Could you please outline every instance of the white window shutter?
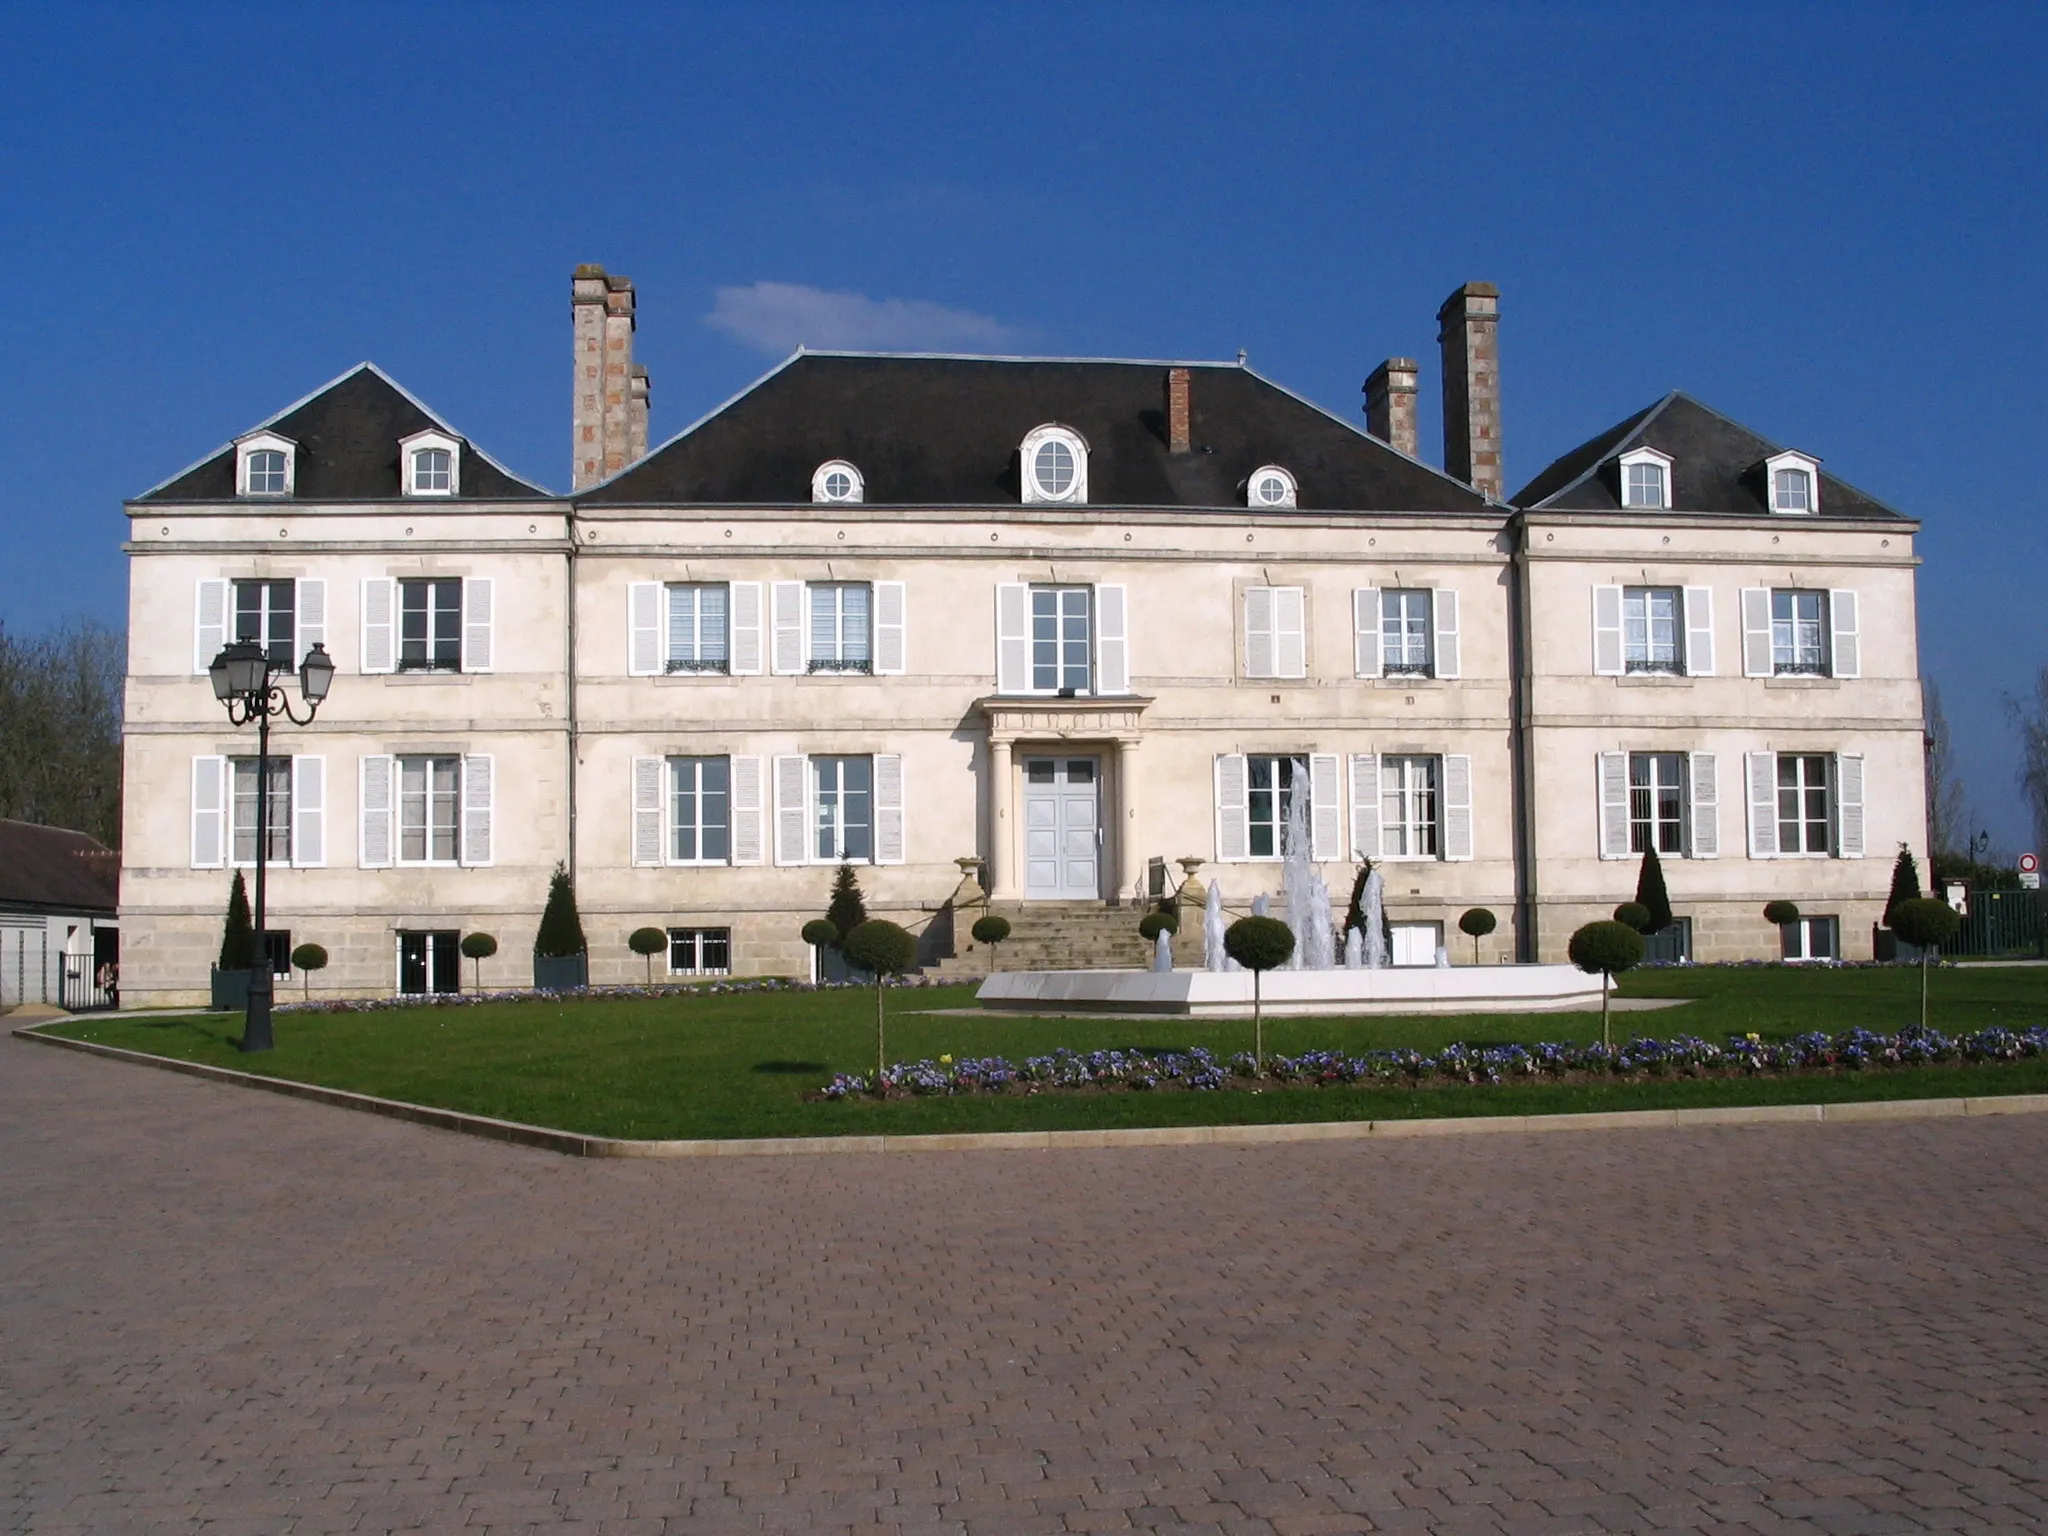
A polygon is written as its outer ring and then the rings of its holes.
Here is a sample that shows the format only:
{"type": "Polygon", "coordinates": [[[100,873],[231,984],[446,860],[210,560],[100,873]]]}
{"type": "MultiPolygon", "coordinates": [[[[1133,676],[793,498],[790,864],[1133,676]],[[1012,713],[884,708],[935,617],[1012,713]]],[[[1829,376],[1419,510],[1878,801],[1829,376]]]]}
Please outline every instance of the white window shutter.
{"type": "Polygon", "coordinates": [[[227,641],[229,583],[223,579],[204,579],[196,583],[193,673],[203,675],[207,672],[213,659],[224,647],[227,641]]]}
{"type": "Polygon", "coordinates": [[[631,582],[629,586],[628,616],[629,632],[628,676],[647,676],[660,674],[664,670],[663,623],[665,616],[665,587],[660,582],[631,582]]]}
{"type": "Polygon", "coordinates": [[[1312,754],[1309,760],[1310,782],[1311,853],[1314,860],[1321,862],[1341,861],[1345,856],[1343,841],[1344,810],[1341,777],[1341,758],[1335,754],[1312,754]]]}
{"type": "Polygon", "coordinates": [[[326,758],[316,755],[294,755],[291,760],[291,863],[297,867],[322,867],[326,864],[325,850],[326,758]]]}
{"type": "Polygon", "coordinates": [[[1694,752],[1689,757],[1690,811],[1691,829],[1689,856],[1698,859],[1718,858],[1718,762],[1714,753],[1694,752]]]}
{"type": "Polygon", "coordinates": [[[1274,588],[1256,586],[1245,589],[1244,599],[1244,671],[1247,678],[1263,679],[1275,676],[1276,656],[1274,588]]]}
{"type": "Polygon", "coordinates": [[[1305,590],[1298,587],[1274,588],[1273,609],[1274,613],[1275,673],[1279,678],[1298,679],[1306,677],[1306,610],[1305,590]]]}
{"type": "Polygon", "coordinates": [[[325,580],[302,578],[295,583],[295,601],[297,640],[301,658],[316,644],[325,645],[325,580]]]}
{"type": "Polygon", "coordinates": [[[996,589],[997,653],[997,693],[1014,694],[1028,692],[1030,685],[1029,600],[1027,585],[1003,582],[996,589]]]}
{"type": "Polygon", "coordinates": [[[875,821],[874,862],[879,865],[906,863],[907,853],[904,773],[902,756],[893,754],[877,754],[873,760],[874,803],[875,821]]]}
{"type": "Polygon", "coordinates": [[[1617,585],[1596,584],[1592,589],[1593,623],[1593,671],[1596,676],[1620,676],[1625,670],[1623,627],[1623,589],[1617,585]]]}
{"type": "Polygon", "coordinates": [[[1378,588],[1355,588],[1352,595],[1354,624],[1355,676],[1362,678],[1376,678],[1383,675],[1381,638],[1382,632],[1378,588]]]}
{"type": "Polygon", "coordinates": [[[1352,756],[1350,778],[1353,858],[1357,860],[1378,859],[1381,855],[1381,802],[1379,760],[1375,754],[1357,754],[1352,756]]]}
{"type": "Polygon", "coordinates": [[[1443,757],[1443,858],[1448,861],[1468,861],[1474,858],[1474,840],[1472,794],[1472,760],[1469,755],[1451,754],[1443,757]]]}
{"type": "Polygon", "coordinates": [[[1604,752],[1597,754],[1600,858],[1610,860],[1627,858],[1631,852],[1630,821],[1630,791],[1627,753],[1604,752]]]}
{"type": "Polygon", "coordinates": [[[1770,589],[1745,588],[1740,597],[1743,638],[1743,672],[1747,677],[1767,677],[1773,675],[1772,618],[1772,602],[1770,589]]]}
{"type": "Polygon", "coordinates": [[[360,671],[365,674],[391,673],[396,670],[396,653],[395,580],[388,578],[367,578],[362,582],[360,671]]]}
{"type": "Polygon", "coordinates": [[[222,868],[226,862],[227,842],[226,811],[226,759],[221,756],[196,756],[192,759],[191,834],[190,864],[194,868],[222,868]]]}
{"type": "Polygon", "coordinates": [[[805,670],[805,633],[804,612],[805,584],[801,582],[777,582],[772,584],[772,671],[778,675],[798,675],[805,670]]]}
{"type": "Polygon", "coordinates": [[[1860,635],[1858,594],[1852,590],[1833,590],[1829,596],[1830,621],[1832,633],[1831,672],[1835,678],[1860,678],[1860,635]]]}
{"type": "Polygon", "coordinates": [[[759,675],[763,670],[763,583],[755,582],[732,582],[729,587],[729,668],[732,675],[759,675]]]}
{"type": "Polygon", "coordinates": [[[1218,754],[1214,760],[1214,768],[1217,859],[1221,862],[1243,861],[1249,858],[1248,816],[1248,776],[1246,760],[1242,754],[1218,754]]]}
{"type": "Polygon", "coordinates": [[[764,811],[764,760],[757,756],[736,756],[730,759],[732,864],[744,866],[761,865],[764,860],[763,819],[764,811]]]}
{"type": "Polygon", "coordinates": [[[1749,813],[1749,854],[1751,858],[1774,858],[1778,854],[1777,816],[1776,754],[1769,752],[1745,753],[1745,764],[1749,813]]]}
{"type": "Polygon", "coordinates": [[[1130,672],[1127,624],[1127,588],[1120,584],[1108,584],[1095,587],[1097,632],[1096,637],[1096,693],[1108,695],[1124,694],[1130,692],[1130,672]]]}
{"type": "Polygon", "coordinates": [[[1711,587],[1689,586],[1683,589],[1683,607],[1685,630],[1685,672],[1691,676],[1710,676],[1715,674],[1714,636],[1711,587]]]}
{"type": "Polygon", "coordinates": [[[466,578],[463,591],[461,670],[466,673],[487,673],[493,670],[493,584],[491,578],[466,578]]]}
{"type": "Polygon", "coordinates": [[[464,866],[489,866],[493,861],[494,757],[488,754],[469,754],[462,758],[461,783],[462,787],[460,861],[464,866]]]}
{"type": "Polygon", "coordinates": [[[775,863],[784,866],[810,863],[807,842],[809,822],[807,757],[797,755],[776,757],[773,762],[775,811],[775,863]]]}
{"type": "Polygon", "coordinates": [[[1865,758],[1859,754],[1840,754],[1836,759],[1837,857],[1860,859],[1865,856],[1865,758]]]}
{"type": "Polygon", "coordinates": [[[666,759],[658,756],[634,756],[631,761],[631,863],[638,868],[664,864],[667,849],[664,826],[666,759]]]}
{"type": "Polygon", "coordinates": [[[899,581],[878,581],[873,584],[875,623],[874,650],[874,672],[879,675],[901,675],[907,670],[907,601],[906,584],[899,581]]]}
{"type": "Polygon", "coordinates": [[[1459,596],[1455,589],[1437,588],[1432,592],[1432,610],[1435,628],[1434,677],[1454,680],[1461,676],[1459,596]]]}
{"type": "Polygon", "coordinates": [[[388,755],[364,755],[359,763],[359,866],[365,868],[387,868],[393,864],[393,837],[394,759],[388,755]]]}

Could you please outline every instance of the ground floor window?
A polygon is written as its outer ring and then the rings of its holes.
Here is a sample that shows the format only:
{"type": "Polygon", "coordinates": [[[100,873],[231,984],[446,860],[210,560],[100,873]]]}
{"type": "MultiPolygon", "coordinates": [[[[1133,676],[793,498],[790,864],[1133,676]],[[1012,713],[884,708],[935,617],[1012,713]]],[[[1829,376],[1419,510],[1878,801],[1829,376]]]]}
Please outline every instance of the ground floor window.
{"type": "Polygon", "coordinates": [[[460,988],[459,949],[460,933],[454,930],[403,932],[399,933],[398,990],[402,996],[419,996],[458,992],[460,988]]]}
{"type": "MultiPolygon", "coordinates": [[[[231,818],[233,861],[236,865],[252,866],[256,860],[258,805],[258,758],[230,758],[232,779],[231,818]]],[[[291,760],[288,756],[267,758],[268,790],[267,803],[264,807],[266,862],[277,865],[291,862],[291,760]]]]}
{"type": "Polygon", "coordinates": [[[1631,852],[1641,853],[1653,846],[1659,854],[1682,855],[1685,795],[1683,755],[1676,753],[1632,753],[1629,758],[1631,822],[1631,852]]]}
{"type": "Polygon", "coordinates": [[[1306,761],[1290,757],[1252,755],[1247,757],[1248,789],[1249,845],[1252,858],[1284,857],[1288,851],[1287,837],[1295,796],[1309,793],[1310,777],[1306,761]]]}
{"type": "Polygon", "coordinates": [[[1443,932],[1441,923],[1392,923],[1392,965],[1411,967],[1432,967],[1436,965],[1443,932]]]}
{"type": "Polygon", "coordinates": [[[1832,850],[1832,825],[1830,759],[1824,754],[1780,754],[1777,759],[1778,847],[1779,854],[1829,854],[1832,850]]]}
{"type": "Polygon", "coordinates": [[[728,975],[731,971],[731,932],[729,928],[670,928],[669,933],[669,972],[673,975],[728,975]]]}
{"type": "Polygon", "coordinates": [[[1644,936],[1644,960],[1648,963],[1690,963],[1692,956],[1691,918],[1677,917],[1663,929],[1644,936]]]}
{"type": "Polygon", "coordinates": [[[1839,919],[1834,916],[1803,916],[1795,921],[1781,925],[1781,954],[1786,961],[1827,961],[1840,959],[1839,919]]]}
{"type": "Polygon", "coordinates": [[[268,953],[273,977],[287,978],[291,973],[292,934],[290,930],[267,929],[261,938],[268,953]]]}
{"type": "Polygon", "coordinates": [[[1382,756],[1380,770],[1381,801],[1381,846],[1384,857],[1435,858],[1438,853],[1438,758],[1431,756],[1382,756]]]}
{"type": "Polygon", "coordinates": [[[821,861],[868,861],[872,856],[872,812],[873,758],[813,756],[809,759],[813,780],[814,830],[814,856],[821,861]]]}

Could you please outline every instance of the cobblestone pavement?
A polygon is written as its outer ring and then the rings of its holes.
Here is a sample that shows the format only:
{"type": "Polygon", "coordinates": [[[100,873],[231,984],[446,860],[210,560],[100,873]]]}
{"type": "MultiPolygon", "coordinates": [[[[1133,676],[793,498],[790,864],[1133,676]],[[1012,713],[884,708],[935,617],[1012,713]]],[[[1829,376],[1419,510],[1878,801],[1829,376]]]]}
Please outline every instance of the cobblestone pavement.
{"type": "Polygon", "coordinates": [[[9,1531],[973,1532],[1740,1531],[2038,1530],[2048,1526],[2047,1117],[1218,1148],[628,1163],[569,1160],[0,1039],[0,1528],[9,1531]]]}

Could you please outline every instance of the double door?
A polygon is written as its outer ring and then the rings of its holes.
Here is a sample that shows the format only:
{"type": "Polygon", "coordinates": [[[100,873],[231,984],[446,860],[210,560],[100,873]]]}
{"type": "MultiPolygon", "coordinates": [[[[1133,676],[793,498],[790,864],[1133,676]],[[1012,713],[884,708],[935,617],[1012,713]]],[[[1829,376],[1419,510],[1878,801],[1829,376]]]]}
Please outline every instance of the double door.
{"type": "Polygon", "coordinates": [[[1100,898],[1103,837],[1101,810],[1100,759],[1090,756],[1031,756],[1023,759],[1023,780],[1025,895],[1032,900],[1092,900],[1100,898]]]}

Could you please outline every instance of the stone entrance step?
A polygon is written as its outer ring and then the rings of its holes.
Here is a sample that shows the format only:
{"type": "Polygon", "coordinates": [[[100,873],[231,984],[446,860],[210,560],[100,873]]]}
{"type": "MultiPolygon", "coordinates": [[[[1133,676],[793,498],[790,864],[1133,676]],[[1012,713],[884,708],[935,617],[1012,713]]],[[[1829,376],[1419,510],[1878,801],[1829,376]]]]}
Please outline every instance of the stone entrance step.
{"type": "Polygon", "coordinates": [[[975,979],[988,975],[993,967],[1005,970],[1088,970],[1143,969],[1151,965],[1152,946],[1138,934],[1138,923],[1151,908],[1129,905],[1113,907],[1101,902],[1034,902],[992,902],[986,911],[1009,919],[1012,934],[992,955],[988,946],[974,943],[968,933],[974,919],[982,915],[981,909],[964,909],[955,916],[956,956],[926,968],[926,974],[948,979],[975,979]]]}

